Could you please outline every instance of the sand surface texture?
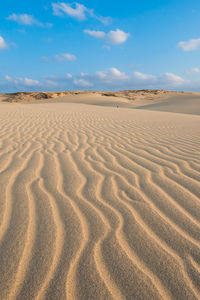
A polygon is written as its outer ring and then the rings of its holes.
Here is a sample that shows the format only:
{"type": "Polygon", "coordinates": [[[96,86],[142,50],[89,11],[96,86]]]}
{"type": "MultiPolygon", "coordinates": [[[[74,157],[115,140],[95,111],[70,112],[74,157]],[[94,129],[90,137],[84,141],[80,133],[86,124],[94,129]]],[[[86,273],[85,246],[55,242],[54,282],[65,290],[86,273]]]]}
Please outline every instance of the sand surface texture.
{"type": "Polygon", "coordinates": [[[0,108],[0,291],[0,299],[36,300],[79,300],[118,299],[142,300],[171,299],[186,300],[200,299],[200,117],[196,115],[92,105],[64,103],[46,104],[13,104],[1,103],[0,108]]]}

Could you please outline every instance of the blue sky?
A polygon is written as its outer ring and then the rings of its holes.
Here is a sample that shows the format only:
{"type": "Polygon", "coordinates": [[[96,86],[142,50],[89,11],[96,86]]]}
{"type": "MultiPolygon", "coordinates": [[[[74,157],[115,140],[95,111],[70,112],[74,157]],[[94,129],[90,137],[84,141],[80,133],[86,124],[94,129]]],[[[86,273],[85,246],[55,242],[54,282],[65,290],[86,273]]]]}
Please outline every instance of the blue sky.
{"type": "Polygon", "coordinates": [[[65,2],[41,0],[30,1],[20,0],[8,0],[1,5],[0,20],[0,92],[52,90],[86,90],[93,89],[116,90],[150,88],[200,91],[200,1],[194,0],[141,0],[113,1],[81,0],[77,2],[65,2]]]}

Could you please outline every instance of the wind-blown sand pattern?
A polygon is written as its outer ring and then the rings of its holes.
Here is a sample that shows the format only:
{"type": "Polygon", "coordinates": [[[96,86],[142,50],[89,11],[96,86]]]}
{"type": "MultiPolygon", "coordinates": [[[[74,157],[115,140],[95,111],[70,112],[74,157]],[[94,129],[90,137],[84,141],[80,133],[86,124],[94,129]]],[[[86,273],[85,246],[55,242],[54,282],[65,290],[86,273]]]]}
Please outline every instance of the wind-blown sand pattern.
{"type": "Polygon", "coordinates": [[[145,300],[150,299],[200,299],[200,121],[199,116],[166,112],[138,110],[124,108],[96,106],[80,104],[59,103],[55,104],[0,104],[0,183],[1,187],[0,200],[0,300],[45,299],[60,300],[127,299],[145,300]]]}

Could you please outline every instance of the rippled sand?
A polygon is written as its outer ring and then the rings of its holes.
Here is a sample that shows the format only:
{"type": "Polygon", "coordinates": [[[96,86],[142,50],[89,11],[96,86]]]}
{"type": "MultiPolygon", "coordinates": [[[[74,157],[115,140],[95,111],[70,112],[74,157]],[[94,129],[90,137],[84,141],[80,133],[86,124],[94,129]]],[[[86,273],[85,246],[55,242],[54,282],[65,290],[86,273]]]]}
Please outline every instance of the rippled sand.
{"type": "Polygon", "coordinates": [[[18,299],[86,300],[107,299],[153,300],[160,299],[200,299],[200,117],[193,115],[78,104],[56,103],[58,104],[0,104],[0,296],[1,300],[18,299]]]}

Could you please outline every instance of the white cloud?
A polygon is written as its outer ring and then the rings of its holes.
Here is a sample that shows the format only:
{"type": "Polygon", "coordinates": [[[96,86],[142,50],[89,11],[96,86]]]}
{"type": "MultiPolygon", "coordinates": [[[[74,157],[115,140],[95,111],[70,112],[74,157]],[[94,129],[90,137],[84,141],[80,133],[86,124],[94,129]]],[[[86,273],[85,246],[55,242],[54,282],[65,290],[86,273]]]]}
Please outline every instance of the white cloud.
{"type": "Polygon", "coordinates": [[[53,11],[54,15],[58,15],[57,16],[61,15],[66,14],[71,17],[76,19],[79,21],[85,20],[86,18],[86,13],[88,9],[83,5],[78,3],[75,3],[75,8],[73,8],[71,4],[63,3],[64,2],[59,2],[57,3],[52,3],[53,11]]]}
{"type": "Polygon", "coordinates": [[[110,17],[97,16],[93,14],[93,17],[105,25],[107,25],[111,23],[112,22],[112,18],[110,17]]]}
{"type": "Polygon", "coordinates": [[[55,57],[55,58],[58,62],[71,61],[75,61],[77,58],[75,55],[67,53],[63,54],[57,54],[55,57]]]}
{"type": "Polygon", "coordinates": [[[14,84],[15,85],[19,85],[29,87],[35,87],[40,85],[40,82],[37,80],[36,80],[29,78],[16,78],[16,79],[11,77],[7,75],[3,78],[6,78],[4,79],[14,84]]]}
{"type": "Polygon", "coordinates": [[[54,15],[59,16],[66,15],[79,21],[83,21],[87,19],[88,17],[96,19],[105,25],[109,24],[112,18],[108,17],[99,16],[95,14],[93,9],[90,9],[85,6],[82,4],[76,2],[72,4],[61,2],[57,2],[59,3],[52,3],[52,6],[54,15]]]}
{"type": "Polygon", "coordinates": [[[191,51],[200,50],[200,38],[196,39],[191,39],[188,41],[183,42],[185,41],[183,41],[179,42],[178,45],[179,47],[183,48],[183,50],[188,52],[191,51]]]}
{"type": "Polygon", "coordinates": [[[200,68],[193,68],[189,70],[188,69],[187,74],[189,74],[190,75],[200,73],[200,68]]]}
{"type": "Polygon", "coordinates": [[[113,67],[107,70],[99,71],[92,74],[82,72],[76,75],[69,73],[59,76],[52,76],[44,77],[39,80],[28,78],[30,77],[20,78],[13,78],[8,75],[4,77],[5,82],[7,82],[6,87],[10,89],[11,91],[16,90],[25,90],[29,91],[36,90],[55,90],[78,89],[87,89],[91,88],[99,90],[118,90],[149,89],[161,89],[184,90],[196,90],[200,89],[200,80],[188,80],[181,77],[176,74],[171,73],[167,72],[159,75],[146,74],[141,72],[135,72],[131,74],[127,74],[120,70],[115,67],[113,67]]]}
{"type": "Polygon", "coordinates": [[[6,42],[2,36],[0,36],[0,50],[7,49],[8,47],[7,43],[6,42]]]}
{"type": "Polygon", "coordinates": [[[163,88],[167,89],[174,88],[178,88],[184,85],[187,82],[183,78],[175,74],[166,72],[160,75],[156,76],[150,74],[146,74],[139,72],[134,72],[133,75],[133,84],[135,84],[137,88],[154,88],[152,89],[163,88]]]}
{"type": "Polygon", "coordinates": [[[162,75],[161,76],[160,78],[162,82],[163,81],[167,84],[176,85],[174,86],[182,85],[184,83],[184,79],[179,76],[172,73],[165,73],[162,75]]]}
{"type": "Polygon", "coordinates": [[[24,83],[25,86],[33,86],[31,87],[36,86],[37,86],[41,83],[37,80],[34,80],[30,78],[24,78],[19,80],[23,83],[24,83]]]}
{"type": "Polygon", "coordinates": [[[73,78],[72,74],[70,73],[68,73],[63,76],[50,76],[44,77],[45,80],[44,87],[47,86],[47,88],[57,87],[61,90],[62,89],[66,89],[66,85],[71,83],[73,78]]]}
{"type": "Polygon", "coordinates": [[[100,39],[104,39],[107,43],[116,45],[124,43],[129,38],[130,34],[123,31],[119,29],[118,29],[115,31],[112,30],[107,33],[107,34],[103,31],[85,30],[84,29],[84,33],[85,33],[93,37],[100,39]]]}
{"type": "Polygon", "coordinates": [[[42,27],[44,26],[46,27],[50,27],[53,25],[49,23],[47,23],[43,24],[43,23],[37,20],[33,15],[25,14],[16,14],[14,13],[10,15],[7,18],[7,20],[15,21],[17,23],[21,25],[32,26],[34,25],[42,27]]]}
{"type": "Polygon", "coordinates": [[[8,81],[12,81],[12,78],[10,76],[6,75],[4,78],[8,81]]]}
{"type": "Polygon", "coordinates": [[[179,76],[172,73],[167,73],[167,72],[158,76],[155,76],[150,74],[146,74],[139,72],[134,72],[133,75],[134,82],[138,83],[142,83],[146,85],[146,86],[150,86],[153,85],[154,87],[157,86],[177,86],[182,85],[185,81],[184,79],[179,76]]]}
{"type": "Polygon", "coordinates": [[[92,83],[84,79],[75,79],[73,82],[75,86],[80,87],[86,88],[87,87],[91,87],[94,85],[92,83]]]}
{"type": "Polygon", "coordinates": [[[121,44],[125,42],[126,42],[126,41],[130,35],[128,34],[130,33],[127,33],[119,29],[115,30],[117,31],[110,31],[107,35],[107,41],[111,44],[121,44]]]}
{"type": "Polygon", "coordinates": [[[35,19],[34,16],[26,14],[20,14],[18,15],[14,13],[10,15],[9,15],[7,19],[7,20],[11,20],[16,22],[22,25],[30,25],[30,26],[34,24],[40,24],[40,22],[35,19]]]}
{"type": "Polygon", "coordinates": [[[84,30],[84,34],[85,33],[93,37],[97,38],[102,39],[106,37],[106,33],[102,31],[88,30],[84,30]]]}
{"type": "Polygon", "coordinates": [[[120,71],[116,68],[112,67],[114,68],[110,68],[110,73],[113,78],[119,79],[123,79],[124,80],[128,78],[126,74],[125,73],[120,71]]]}
{"type": "Polygon", "coordinates": [[[111,68],[107,71],[97,71],[96,74],[97,79],[101,81],[109,83],[113,83],[115,81],[128,80],[129,78],[125,73],[120,71],[116,68],[112,67],[114,68],[111,68]]]}
{"type": "Polygon", "coordinates": [[[146,74],[139,72],[134,72],[133,74],[135,79],[144,80],[153,80],[156,78],[154,76],[150,74],[146,74]]]}
{"type": "Polygon", "coordinates": [[[71,73],[67,73],[66,75],[67,76],[65,77],[69,79],[73,77],[71,73]]]}
{"type": "Polygon", "coordinates": [[[58,82],[51,80],[47,79],[46,81],[45,79],[45,82],[47,86],[47,87],[52,88],[52,87],[57,88],[55,87],[59,86],[58,82]]]}
{"type": "Polygon", "coordinates": [[[90,75],[88,73],[82,72],[80,73],[80,77],[88,77],[90,75]]]}

